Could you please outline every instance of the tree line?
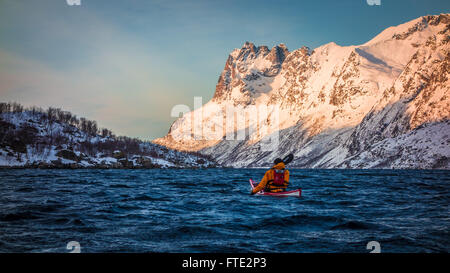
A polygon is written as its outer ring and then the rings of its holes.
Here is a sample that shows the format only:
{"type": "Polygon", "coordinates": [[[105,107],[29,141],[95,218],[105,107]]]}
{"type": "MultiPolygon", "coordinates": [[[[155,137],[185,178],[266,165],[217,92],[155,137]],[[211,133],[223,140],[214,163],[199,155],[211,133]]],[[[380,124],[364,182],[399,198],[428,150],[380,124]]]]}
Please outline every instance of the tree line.
{"type": "Polygon", "coordinates": [[[65,111],[60,108],[48,107],[45,111],[43,108],[34,106],[29,107],[25,107],[17,102],[0,102],[0,114],[5,113],[19,113],[28,112],[34,115],[39,114],[42,120],[47,120],[50,124],[55,122],[62,123],[72,126],[92,136],[99,135],[103,137],[114,137],[114,134],[109,130],[105,128],[98,128],[97,121],[89,120],[83,117],[78,118],[77,116],[68,111],[65,111]]]}
{"type": "MultiPolygon", "coordinates": [[[[164,158],[170,151],[165,147],[135,138],[114,135],[112,131],[105,128],[99,128],[96,121],[90,120],[83,117],[78,117],[70,112],[62,110],[61,108],[50,107],[46,109],[34,106],[27,107],[15,102],[0,102],[0,147],[9,147],[16,153],[19,158],[19,153],[26,153],[27,149],[27,145],[31,145],[37,152],[41,152],[52,146],[61,146],[65,144],[72,149],[77,150],[87,155],[94,156],[98,153],[103,153],[106,155],[111,155],[118,149],[126,158],[133,155],[145,155],[157,158],[164,158]],[[8,118],[3,115],[9,113],[28,113],[35,117],[39,117],[39,122],[44,128],[45,132],[44,136],[39,135],[36,128],[27,123],[19,128],[15,128],[13,124],[8,122],[8,118]],[[82,140],[74,140],[74,134],[78,131],[84,132],[87,136],[82,140]],[[63,131],[53,130],[57,123],[67,125],[62,127],[63,131]],[[101,141],[90,141],[97,136],[102,137],[101,141]]],[[[202,155],[198,153],[188,153],[200,157],[211,160],[211,158],[202,155]]]]}

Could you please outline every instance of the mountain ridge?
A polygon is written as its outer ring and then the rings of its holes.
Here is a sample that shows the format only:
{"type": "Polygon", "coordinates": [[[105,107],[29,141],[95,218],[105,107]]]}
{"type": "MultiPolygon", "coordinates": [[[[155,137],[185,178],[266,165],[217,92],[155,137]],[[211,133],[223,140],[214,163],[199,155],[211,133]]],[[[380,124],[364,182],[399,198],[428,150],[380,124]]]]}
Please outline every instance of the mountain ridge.
{"type": "Polygon", "coordinates": [[[449,168],[450,151],[446,137],[450,129],[446,121],[450,118],[449,79],[449,48],[450,14],[441,14],[421,17],[406,23],[386,29],[365,44],[345,47],[330,42],[311,51],[307,46],[289,52],[284,44],[282,48],[276,46],[271,49],[277,57],[268,58],[267,47],[246,42],[241,49],[232,51],[220,76],[213,99],[200,108],[183,116],[174,122],[168,135],[153,142],[178,150],[195,151],[216,158],[219,163],[233,167],[256,166],[268,166],[273,159],[281,154],[295,151],[296,159],[291,166],[333,168],[338,167],[374,167],[368,162],[351,163],[351,159],[371,149],[377,143],[387,139],[396,139],[417,129],[419,135],[431,137],[421,131],[439,128],[445,131],[444,135],[437,134],[445,144],[442,150],[428,149],[436,156],[422,155],[430,159],[426,163],[406,164],[384,162],[380,167],[431,168],[439,161],[439,166],[449,168]],[[253,121],[242,115],[246,121],[244,125],[236,124],[232,129],[223,127],[223,136],[255,128],[263,128],[264,133],[252,133],[243,140],[211,139],[208,134],[179,140],[174,137],[190,127],[190,120],[200,116],[202,127],[201,132],[213,132],[212,128],[221,127],[221,118],[226,117],[225,108],[232,105],[250,110],[254,106],[270,105],[280,108],[279,123],[268,115],[253,121]],[[278,132],[282,146],[274,147],[276,152],[261,151],[261,141],[278,132]],[[421,126],[435,122],[437,126],[421,126]],[[283,140],[288,135],[291,143],[283,140]]]}

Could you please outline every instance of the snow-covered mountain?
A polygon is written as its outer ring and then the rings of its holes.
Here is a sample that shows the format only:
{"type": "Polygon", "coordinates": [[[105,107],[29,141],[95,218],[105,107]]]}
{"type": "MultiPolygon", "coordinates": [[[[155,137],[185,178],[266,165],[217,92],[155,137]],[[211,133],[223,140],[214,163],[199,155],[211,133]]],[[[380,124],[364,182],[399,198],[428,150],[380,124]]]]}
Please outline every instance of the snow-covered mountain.
{"type": "Polygon", "coordinates": [[[215,163],[207,157],[200,155],[174,151],[153,143],[125,137],[114,136],[111,131],[104,129],[98,130],[96,122],[77,117],[69,112],[54,108],[50,108],[46,111],[36,108],[25,109],[17,103],[0,103],[0,167],[28,167],[51,168],[183,168],[214,167],[215,163]]]}
{"type": "Polygon", "coordinates": [[[294,151],[295,159],[290,166],[317,168],[450,168],[450,85],[449,81],[450,61],[450,14],[443,14],[434,16],[425,16],[398,26],[388,28],[363,45],[345,47],[330,43],[312,50],[306,47],[289,52],[284,43],[270,49],[247,42],[242,47],[232,51],[219,78],[213,99],[200,108],[184,115],[173,123],[167,136],[153,142],[174,149],[188,151],[196,151],[214,158],[221,164],[237,167],[248,166],[267,166],[277,157],[294,151]],[[278,133],[279,141],[270,152],[261,145],[278,133]],[[231,127],[227,122],[227,108],[231,106],[241,110],[234,112],[231,127]],[[269,106],[267,113],[258,110],[262,106],[269,106]],[[235,137],[244,134],[245,138],[235,137]]]}

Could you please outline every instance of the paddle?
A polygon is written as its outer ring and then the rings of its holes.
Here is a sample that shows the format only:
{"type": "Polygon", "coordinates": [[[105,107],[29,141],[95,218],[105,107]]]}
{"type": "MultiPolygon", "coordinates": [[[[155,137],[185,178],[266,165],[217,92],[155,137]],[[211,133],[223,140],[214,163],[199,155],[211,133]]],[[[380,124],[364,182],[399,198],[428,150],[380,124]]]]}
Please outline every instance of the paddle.
{"type": "Polygon", "coordinates": [[[291,162],[292,162],[292,161],[294,157],[292,153],[288,155],[282,159],[284,164],[286,165],[291,162]]]}

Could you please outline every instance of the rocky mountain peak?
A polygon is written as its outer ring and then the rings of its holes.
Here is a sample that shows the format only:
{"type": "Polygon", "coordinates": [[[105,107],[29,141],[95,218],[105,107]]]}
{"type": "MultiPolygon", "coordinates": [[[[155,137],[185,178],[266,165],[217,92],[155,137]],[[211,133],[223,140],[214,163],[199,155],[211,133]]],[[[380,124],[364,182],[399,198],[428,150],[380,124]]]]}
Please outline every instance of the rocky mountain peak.
{"type": "Polygon", "coordinates": [[[266,56],[270,52],[267,46],[263,45],[261,46],[259,46],[258,49],[258,55],[261,55],[266,56]]]}
{"type": "Polygon", "coordinates": [[[309,47],[305,46],[304,46],[300,48],[300,53],[304,55],[310,55],[310,51],[309,47]]]}
{"type": "Polygon", "coordinates": [[[281,45],[274,46],[267,57],[267,59],[273,63],[281,64],[285,59],[289,53],[288,49],[287,48],[284,44],[279,44],[281,45]]]}
{"type": "Polygon", "coordinates": [[[428,23],[431,25],[446,24],[450,24],[450,14],[441,14],[439,15],[428,15],[423,17],[426,21],[428,23]]]}
{"type": "MultiPolygon", "coordinates": [[[[393,40],[403,40],[412,39],[410,40],[420,39],[420,37],[415,36],[415,38],[411,37],[418,33],[429,32],[435,32],[434,29],[438,28],[441,30],[445,28],[450,28],[450,14],[442,14],[438,15],[431,15],[423,16],[408,22],[395,26],[390,27],[381,32],[381,33],[365,44],[367,46],[376,44],[382,42],[393,40]]],[[[421,36],[420,34],[417,36],[421,36]]]]}
{"type": "Polygon", "coordinates": [[[251,42],[247,41],[243,44],[242,49],[250,49],[254,51],[256,48],[254,44],[251,42]]]}
{"type": "Polygon", "coordinates": [[[283,44],[276,45],[271,49],[264,45],[256,47],[252,42],[247,41],[243,45],[241,49],[235,49],[229,56],[216,86],[216,91],[212,100],[217,102],[227,100],[233,100],[237,102],[246,104],[252,101],[252,94],[258,93],[254,85],[263,86],[267,86],[268,79],[279,74],[283,63],[289,54],[287,47],[283,44]],[[232,91],[235,87],[239,88],[242,92],[231,95],[232,91]]]}

